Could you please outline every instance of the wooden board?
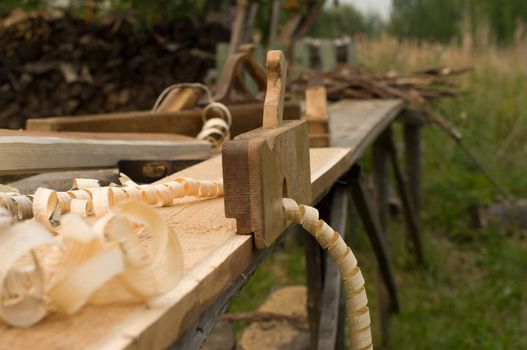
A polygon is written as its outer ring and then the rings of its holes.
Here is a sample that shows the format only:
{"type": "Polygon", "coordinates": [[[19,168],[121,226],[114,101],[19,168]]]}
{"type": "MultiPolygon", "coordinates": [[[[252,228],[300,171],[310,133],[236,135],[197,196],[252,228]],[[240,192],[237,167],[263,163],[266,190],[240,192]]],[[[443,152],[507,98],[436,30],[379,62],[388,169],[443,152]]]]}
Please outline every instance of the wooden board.
{"type": "MultiPolygon", "coordinates": [[[[114,132],[149,133],[175,133],[194,137],[200,132],[203,125],[201,114],[201,109],[194,109],[175,112],[155,112],[145,111],[107,114],[66,117],[57,117],[38,119],[27,119],[27,130],[60,131],[114,132]]],[[[263,111],[263,103],[251,103],[249,104],[231,105],[227,106],[231,112],[233,121],[231,128],[231,135],[235,136],[261,126],[263,111]]],[[[300,105],[295,102],[286,102],[284,106],[284,119],[300,119],[300,105]]]]}
{"type": "Polygon", "coordinates": [[[194,157],[198,155],[209,154],[211,146],[209,142],[194,140],[176,140],[172,141],[154,140],[115,140],[66,138],[58,137],[26,136],[1,136],[0,141],[0,174],[31,173],[68,169],[115,167],[118,161],[124,159],[145,159],[149,160],[162,159],[174,159],[180,157],[194,157]]]}
{"type": "MultiPolygon", "coordinates": [[[[245,269],[258,255],[252,235],[236,235],[234,220],[225,218],[223,198],[208,200],[190,198],[182,200],[173,207],[158,209],[180,241],[184,254],[184,276],[175,289],[145,304],[101,306],[89,306],[72,316],[52,316],[30,329],[10,328],[0,324],[0,344],[7,349],[32,349],[36,348],[55,349],[162,349],[173,343],[214,301],[245,269]]],[[[349,149],[311,149],[311,189],[314,200],[324,194],[351,165],[352,155],[349,149]]],[[[179,175],[201,179],[220,179],[222,173],[220,156],[187,169],[163,180],[167,181],[179,175]]]]}
{"type": "Polygon", "coordinates": [[[107,186],[111,183],[119,183],[119,171],[115,168],[106,168],[108,169],[81,170],[58,172],[49,172],[26,177],[6,184],[17,189],[22,193],[27,194],[33,194],[40,187],[44,187],[59,191],[67,191],[72,188],[73,180],[76,178],[80,178],[99,179],[101,186],[107,186]]]}
{"type": "Polygon", "coordinates": [[[405,104],[402,100],[394,99],[392,100],[342,100],[329,106],[330,122],[330,135],[332,147],[351,147],[355,154],[362,154],[364,151],[377,137],[397,116],[403,109],[405,104]]]}
{"type": "Polygon", "coordinates": [[[68,139],[83,139],[106,140],[126,140],[131,141],[135,140],[148,141],[195,141],[195,137],[188,136],[184,135],[163,133],[128,133],[106,132],[80,132],[58,131],[25,130],[20,130],[0,129],[0,136],[35,136],[56,137],[68,139]]]}
{"type": "Polygon", "coordinates": [[[305,95],[306,103],[305,102],[306,114],[305,118],[308,124],[309,139],[311,147],[329,147],[329,131],[327,105],[327,93],[320,76],[311,76],[305,95]]]}

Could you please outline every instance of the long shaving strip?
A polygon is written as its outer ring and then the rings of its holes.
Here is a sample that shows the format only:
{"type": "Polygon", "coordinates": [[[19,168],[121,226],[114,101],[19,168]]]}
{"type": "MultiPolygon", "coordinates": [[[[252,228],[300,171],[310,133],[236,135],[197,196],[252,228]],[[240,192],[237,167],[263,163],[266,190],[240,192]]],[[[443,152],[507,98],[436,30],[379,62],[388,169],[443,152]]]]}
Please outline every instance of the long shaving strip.
{"type": "Polygon", "coordinates": [[[58,257],[52,259],[50,269],[54,272],[51,278],[51,286],[48,296],[58,312],[74,313],[87,303],[104,304],[120,302],[143,301],[160,294],[175,286],[180,277],[183,265],[179,243],[159,214],[154,210],[146,205],[136,201],[127,201],[119,204],[90,226],[77,215],[71,214],[63,216],[57,231],[65,247],[58,257]],[[142,234],[147,234],[151,236],[148,242],[149,250],[138,237],[142,234]]]}
{"type": "Polygon", "coordinates": [[[50,189],[38,188],[34,195],[26,195],[19,193],[16,189],[0,184],[0,206],[5,208],[19,221],[35,217],[37,221],[43,223],[49,230],[54,231],[55,221],[62,215],[68,213],[79,213],[82,217],[94,214],[98,217],[102,216],[118,203],[127,200],[135,199],[152,206],[169,206],[173,204],[174,199],[190,196],[200,197],[204,198],[222,196],[223,192],[222,180],[209,181],[180,178],[162,184],[146,185],[138,185],[123,174],[121,174],[122,187],[115,186],[100,187],[97,179],[74,179],[72,189],[65,192],[58,192],[50,189]]]}
{"type": "Polygon", "coordinates": [[[364,279],[360,270],[357,265],[357,261],[353,253],[339,234],[323,221],[319,219],[319,213],[315,208],[304,205],[298,205],[294,200],[287,198],[283,198],[283,206],[289,220],[303,226],[305,230],[312,234],[323,248],[328,250],[331,257],[337,264],[342,277],[346,295],[346,306],[348,318],[348,324],[351,340],[351,349],[358,350],[362,350],[373,349],[370,323],[371,325],[369,310],[367,306],[367,297],[364,285],[364,279]]]}

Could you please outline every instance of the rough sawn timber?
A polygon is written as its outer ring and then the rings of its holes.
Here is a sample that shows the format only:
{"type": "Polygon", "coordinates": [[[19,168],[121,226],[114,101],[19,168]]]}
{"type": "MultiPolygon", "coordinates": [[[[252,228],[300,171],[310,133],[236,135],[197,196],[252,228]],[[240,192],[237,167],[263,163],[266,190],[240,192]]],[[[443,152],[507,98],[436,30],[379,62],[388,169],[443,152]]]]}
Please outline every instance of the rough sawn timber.
{"type": "MultiPolygon", "coordinates": [[[[203,124],[200,107],[195,109],[172,112],[158,112],[144,111],[80,116],[56,117],[37,119],[27,119],[27,130],[57,131],[113,132],[146,133],[175,133],[194,137],[201,131],[203,124]]],[[[232,136],[260,127],[262,122],[263,102],[232,105],[228,105],[233,120],[230,131],[232,136]]],[[[284,119],[300,119],[300,105],[296,102],[289,101],[284,104],[284,119]]]]}
{"type": "MultiPolygon", "coordinates": [[[[158,209],[178,237],[184,253],[184,275],[177,287],[167,293],[144,304],[89,306],[72,316],[51,315],[39,324],[28,329],[12,328],[0,323],[0,343],[8,349],[28,349],[35,348],[58,349],[164,349],[184,333],[215,300],[245,269],[259,254],[254,245],[254,238],[250,235],[236,235],[234,219],[225,219],[223,198],[208,199],[182,198],[175,206],[158,209]]],[[[311,174],[313,200],[323,195],[351,165],[354,159],[349,149],[333,148],[311,149],[311,174]]],[[[178,176],[192,177],[198,179],[221,179],[221,157],[217,157],[160,180],[165,181],[178,176]]]]}
{"type": "Polygon", "coordinates": [[[210,143],[198,140],[185,140],[177,139],[173,140],[160,138],[147,140],[143,139],[117,139],[81,138],[89,135],[82,133],[73,137],[63,137],[58,133],[60,137],[52,136],[33,136],[33,133],[16,132],[3,134],[16,134],[25,136],[3,136],[0,131],[0,174],[33,173],[66,169],[80,169],[93,168],[116,167],[119,160],[128,159],[144,159],[148,160],[165,159],[173,159],[185,156],[194,157],[198,155],[210,154],[210,143]]]}

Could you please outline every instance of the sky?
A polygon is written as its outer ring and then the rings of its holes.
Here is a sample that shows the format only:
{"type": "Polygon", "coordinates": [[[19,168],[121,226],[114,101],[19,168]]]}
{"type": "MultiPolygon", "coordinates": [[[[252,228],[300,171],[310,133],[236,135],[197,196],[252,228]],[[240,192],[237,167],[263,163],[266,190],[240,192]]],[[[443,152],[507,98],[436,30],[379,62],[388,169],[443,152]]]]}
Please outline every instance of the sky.
{"type": "Polygon", "coordinates": [[[384,19],[388,19],[390,14],[391,6],[391,0],[341,0],[340,3],[349,3],[353,4],[356,8],[362,12],[366,13],[371,12],[375,12],[379,14],[384,19]]]}

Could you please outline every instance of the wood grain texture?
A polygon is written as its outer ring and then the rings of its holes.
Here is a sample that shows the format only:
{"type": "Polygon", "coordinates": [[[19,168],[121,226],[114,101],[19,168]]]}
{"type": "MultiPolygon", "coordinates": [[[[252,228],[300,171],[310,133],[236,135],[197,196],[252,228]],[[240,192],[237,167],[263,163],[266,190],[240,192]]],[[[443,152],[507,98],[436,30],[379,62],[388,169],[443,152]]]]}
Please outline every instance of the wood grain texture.
{"type": "Polygon", "coordinates": [[[311,147],[329,147],[329,130],[327,104],[327,93],[322,80],[315,77],[313,77],[312,82],[313,86],[309,86],[306,90],[306,114],[305,118],[308,124],[308,128],[310,143],[311,147]]]}
{"type": "Polygon", "coordinates": [[[36,136],[55,137],[76,140],[88,139],[99,140],[115,140],[132,141],[136,140],[141,141],[195,141],[194,137],[176,134],[160,133],[128,133],[106,132],[80,132],[58,131],[25,130],[20,130],[0,129],[0,136],[36,136]]]}
{"type": "MultiPolygon", "coordinates": [[[[56,117],[37,119],[27,119],[27,130],[58,131],[108,132],[121,133],[125,132],[132,133],[174,133],[194,137],[201,131],[203,124],[200,107],[196,109],[173,112],[155,112],[145,111],[66,117],[56,117]]],[[[227,105],[232,115],[231,135],[235,136],[261,126],[262,120],[263,106],[262,102],[233,105],[227,105]]],[[[284,119],[292,120],[301,118],[300,105],[296,102],[289,102],[284,103],[284,119]]]]}
{"type": "Polygon", "coordinates": [[[168,93],[159,104],[156,111],[173,112],[191,108],[196,105],[203,92],[192,87],[181,87],[173,90],[168,93]]]}
{"type": "Polygon", "coordinates": [[[262,249],[270,246],[283,231],[288,224],[282,208],[282,198],[287,197],[303,203],[310,199],[309,148],[306,121],[296,121],[282,122],[285,91],[286,68],[283,53],[278,50],[270,50],[267,55],[267,88],[264,106],[262,127],[237,136],[232,140],[225,143],[222,151],[225,209],[226,216],[237,220],[237,233],[245,234],[254,233],[257,248],[262,249]]]}
{"type": "Polygon", "coordinates": [[[67,191],[72,188],[73,180],[76,178],[80,178],[99,179],[101,186],[108,186],[111,182],[118,183],[119,181],[119,171],[115,168],[111,168],[107,169],[84,170],[57,172],[52,172],[34,175],[7,184],[18,189],[21,193],[28,194],[33,194],[40,187],[44,187],[58,191],[67,191]]]}
{"type": "Polygon", "coordinates": [[[256,247],[261,248],[268,247],[286,227],[286,219],[283,213],[281,202],[282,197],[288,197],[302,203],[310,199],[309,148],[305,121],[290,121],[275,129],[270,130],[261,128],[238,136],[235,140],[225,142],[223,150],[224,178],[224,194],[227,217],[236,218],[238,232],[244,234],[255,233],[256,247]]]}
{"type": "Polygon", "coordinates": [[[286,75],[286,63],[282,51],[278,50],[270,50],[267,55],[266,68],[267,66],[267,89],[264,103],[263,118],[263,128],[268,129],[278,128],[281,124],[283,119],[283,108],[285,95],[286,75]]]}
{"type": "MultiPolygon", "coordinates": [[[[89,306],[72,316],[52,316],[30,329],[11,328],[0,323],[0,343],[8,349],[32,349],[36,348],[59,349],[162,349],[173,343],[189,327],[197,321],[199,317],[214,301],[246,268],[260,254],[254,247],[253,237],[248,235],[237,235],[234,220],[225,218],[223,198],[207,200],[188,198],[179,200],[175,206],[157,209],[168,223],[180,242],[184,256],[184,275],[178,286],[171,291],[144,304],[89,306]]],[[[352,156],[348,149],[311,149],[312,195],[317,198],[327,191],[351,165],[352,156]]],[[[222,175],[221,157],[217,157],[168,177],[161,181],[168,181],[176,177],[191,177],[199,179],[220,179],[222,175]]]]}
{"type": "Polygon", "coordinates": [[[240,45],[240,46],[235,54],[230,55],[223,67],[222,73],[218,82],[214,96],[214,100],[227,104],[231,104],[237,101],[261,101],[266,88],[266,74],[264,69],[258,62],[256,58],[254,45],[248,44],[240,45]],[[251,94],[243,81],[242,77],[244,70],[257,86],[258,92],[255,96],[251,94]]]}
{"type": "Polygon", "coordinates": [[[405,103],[401,100],[343,100],[329,106],[330,129],[331,147],[351,147],[354,152],[361,154],[397,116],[403,110],[405,103]]]}
{"type": "Polygon", "coordinates": [[[210,143],[196,140],[177,141],[119,140],[86,139],[34,136],[1,136],[0,141],[0,174],[33,173],[66,169],[100,168],[116,166],[118,161],[124,159],[173,159],[177,157],[188,156],[194,157],[199,154],[210,154],[210,143]]]}

